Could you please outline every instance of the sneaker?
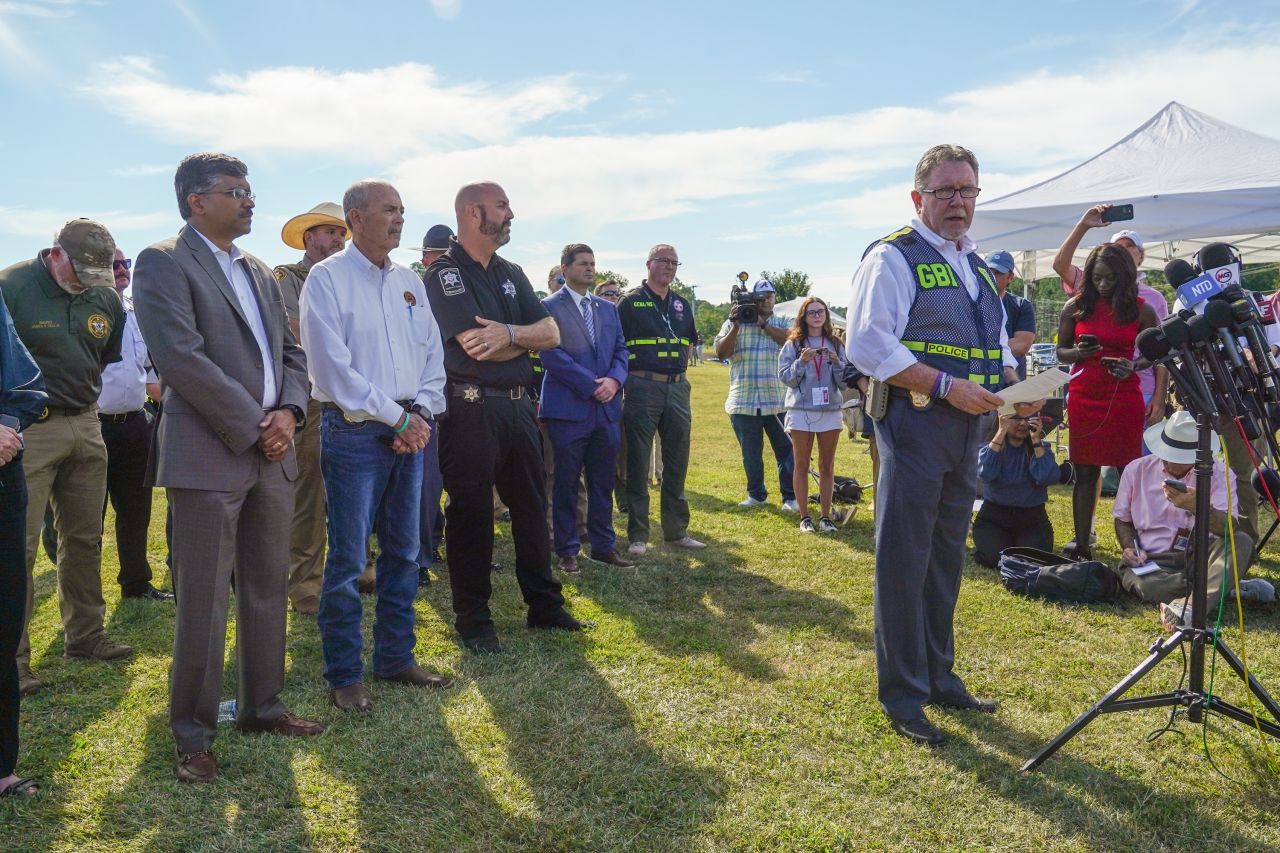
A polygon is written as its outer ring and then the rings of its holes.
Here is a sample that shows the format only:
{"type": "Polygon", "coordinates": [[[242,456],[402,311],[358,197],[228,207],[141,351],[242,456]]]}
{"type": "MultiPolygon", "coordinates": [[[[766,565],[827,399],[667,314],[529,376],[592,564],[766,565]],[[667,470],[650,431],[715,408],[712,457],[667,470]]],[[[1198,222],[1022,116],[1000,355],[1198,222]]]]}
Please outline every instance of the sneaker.
{"type": "Polygon", "coordinates": [[[783,512],[794,513],[798,513],[800,510],[797,500],[793,499],[783,501],[781,505],[781,509],[783,512]]]}
{"type": "Polygon", "coordinates": [[[837,532],[837,527],[831,520],[829,517],[824,516],[819,519],[817,526],[817,531],[825,534],[829,534],[837,532]]]}
{"type": "Polygon", "coordinates": [[[627,550],[630,555],[641,556],[645,554],[647,550],[647,542],[637,541],[630,543],[627,550]]]}
{"type": "Polygon", "coordinates": [[[752,508],[766,505],[768,501],[755,499],[754,497],[749,496],[737,505],[744,508],[752,508]]]}
{"type": "Polygon", "coordinates": [[[99,638],[95,645],[90,648],[82,649],[68,648],[64,650],[64,655],[69,658],[95,659],[102,661],[119,660],[133,655],[133,648],[114,641],[104,635],[99,638]]]}
{"type": "Polygon", "coordinates": [[[686,535],[680,539],[666,542],[667,546],[695,550],[702,549],[706,547],[705,543],[695,539],[690,536],[686,535]]]}
{"type": "Polygon", "coordinates": [[[1188,604],[1165,603],[1160,605],[1159,611],[1162,626],[1167,632],[1172,632],[1192,623],[1192,607],[1188,604]]]}
{"type": "Polygon", "coordinates": [[[813,533],[817,531],[810,516],[803,516],[799,523],[799,531],[807,533],[813,533]]]}
{"type": "Polygon", "coordinates": [[[1276,601],[1276,592],[1274,586],[1264,578],[1250,578],[1240,581],[1239,587],[1239,597],[1242,602],[1271,603],[1276,601]]]}

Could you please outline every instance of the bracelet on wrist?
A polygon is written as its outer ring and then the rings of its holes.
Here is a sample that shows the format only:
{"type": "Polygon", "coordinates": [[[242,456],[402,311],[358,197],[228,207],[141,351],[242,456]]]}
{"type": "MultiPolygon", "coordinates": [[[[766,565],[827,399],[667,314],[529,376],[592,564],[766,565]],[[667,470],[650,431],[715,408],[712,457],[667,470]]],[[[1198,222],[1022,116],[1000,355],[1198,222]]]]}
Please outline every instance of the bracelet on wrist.
{"type": "Polygon", "coordinates": [[[394,433],[398,435],[403,433],[408,428],[410,421],[410,413],[405,412],[400,425],[394,428],[394,433]]]}
{"type": "Polygon", "coordinates": [[[509,337],[509,344],[514,346],[516,342],[516,335],[512,324],[508,323],[506,327],[509,337]]]}

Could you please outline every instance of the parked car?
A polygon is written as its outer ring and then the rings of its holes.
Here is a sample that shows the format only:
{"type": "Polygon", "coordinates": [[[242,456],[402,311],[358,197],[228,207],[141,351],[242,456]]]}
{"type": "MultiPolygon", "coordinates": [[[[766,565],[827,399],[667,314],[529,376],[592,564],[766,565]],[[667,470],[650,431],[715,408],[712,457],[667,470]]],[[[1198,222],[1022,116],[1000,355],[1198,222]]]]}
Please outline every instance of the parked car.
{"type": "Polygon", "coordinates": [[[1033,344],[1028,354],[1028,361],[1031,374],[1036,374],[1058,365],[1056,354],[1056,345],[1050,342],[1033,344]]]}

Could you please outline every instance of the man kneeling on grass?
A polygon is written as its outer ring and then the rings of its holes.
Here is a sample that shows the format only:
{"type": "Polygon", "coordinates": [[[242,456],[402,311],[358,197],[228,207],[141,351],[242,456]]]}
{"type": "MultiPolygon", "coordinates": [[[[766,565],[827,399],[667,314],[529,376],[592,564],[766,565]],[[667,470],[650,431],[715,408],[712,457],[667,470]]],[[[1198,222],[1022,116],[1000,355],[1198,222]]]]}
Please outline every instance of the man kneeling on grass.
{"type": "MultiPolygon", "coordinates": [[[[1194,469],[1198,431],[1192,414],[1179,410],[1170,418],[1147,429],[1143,439],[1152,453],[1127,465],[1119,483],[1113,511],[1117,540],[1123,550],[1123,562],[1117,569],[1123,588],[1146,601],[1161,604],[1161,621],[1169,631],[1191,621],[1190,574],[1196,495],[1194,469]]],[[[1215,460],[1211,480],[1210,512],[1207,521],[1210,532],[1207,602],[1209,623],[1214,621],[1224,580],[1233,594],[1235,565],[1243,575],[1252,558],[1254,542],[1235,524],[1229,548],[1226,536],[1228,504],[1228,471],[1221,461],[1215,460]]],[[[1263,579],[1240,580],[1241,600],[1269,601],[1275,598],[1274,587],[1263,579]]],[[[1238,523],[1236,484],[1231,484],[1229,510],[1238,523]]],[[[1216,455],[1220,440],[1214,434],[1211,446],[1216,455]]]]}

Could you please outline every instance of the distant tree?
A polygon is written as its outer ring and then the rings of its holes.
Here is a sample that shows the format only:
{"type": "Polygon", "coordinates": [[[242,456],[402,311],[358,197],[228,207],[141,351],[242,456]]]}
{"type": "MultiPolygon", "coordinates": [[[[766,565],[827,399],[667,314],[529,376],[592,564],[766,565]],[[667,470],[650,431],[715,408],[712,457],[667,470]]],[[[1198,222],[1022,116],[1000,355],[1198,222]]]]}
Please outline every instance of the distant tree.
{"type": "Polygon", "coordinates": [[[695,318],[697,330],[704,346],[710,346],[727,318],[731,307],[729,303],[716,305],[703,301],[697,302],[695,318]]]}
{"type": "Polygon", "coordinates": [[[760,276],[772,282],[777,293],[776,301],[780,303],[808,295],[811,288],[811,282],[807,273],[787,268],[780,272],[763,270],[760,276]]]}
{"type": "Polygon", "coordinates": [[[409,264],[410,268],[421,278],[426,272],[426,268],[422,265],[420,261],[416,260],[409,264]]]}
{"type": "Polygon", "coordinates": [[[631,287],[627,278],[610,270],[598,270],[595,274],[595,284],[598,285],[610,279],[616,282],[624,292],[631,287]]]}

